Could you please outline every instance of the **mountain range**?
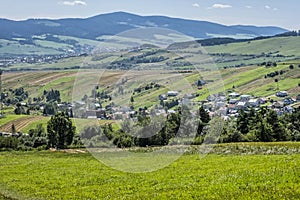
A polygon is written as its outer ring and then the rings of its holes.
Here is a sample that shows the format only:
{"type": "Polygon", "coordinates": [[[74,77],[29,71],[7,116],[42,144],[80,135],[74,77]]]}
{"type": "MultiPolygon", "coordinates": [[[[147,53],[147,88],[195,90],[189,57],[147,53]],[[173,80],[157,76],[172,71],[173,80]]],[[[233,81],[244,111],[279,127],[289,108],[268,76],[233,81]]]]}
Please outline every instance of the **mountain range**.
{"type": "Polygon", "coordinates": [[[0,19],[0,38],[3,39],[10,40],[14,38],[22,38],[29,39],[34,36],[38,36],[46,34],[55,35],[59,35],[94,40],[105,35],[115,35],[125,31],[137,28],[150,27],[165,28],[173,30],[195,38],[204,39],[216,37],[249,38],[274,35],[283,33],[289,31],[279,27],[268,26],[266,27],[248,26],[240,25],[230,26],[204,21],[200,21],[174,18],[163,16],[143,16],[122,12],[113,12],[115,13],[103,14],[88,18],[70,18],[53,20],[51,19],[31,19],[20,21],[16,21],[5,19],[0,19]]]}

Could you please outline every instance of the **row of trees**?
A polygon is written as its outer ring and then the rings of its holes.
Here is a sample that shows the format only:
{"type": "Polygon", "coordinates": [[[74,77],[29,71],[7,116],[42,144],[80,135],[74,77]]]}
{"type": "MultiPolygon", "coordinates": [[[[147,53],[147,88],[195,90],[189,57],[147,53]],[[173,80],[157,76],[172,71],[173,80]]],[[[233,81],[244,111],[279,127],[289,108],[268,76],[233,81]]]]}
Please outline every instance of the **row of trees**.
{"type": "Polygon", "coordinates": [[[150,146],[162,146],[170,144],[176,144],[177,140],[181,140],[178,144],[200,144],[204,141],[224,143],[235,142],[263,142],[286,141],[300,141],[300,108],[295,109],[293,113],[289,113],[279,117],[276,112],[267,108],[261,108],[259,111],[251,110],[247,112],[241,110],[238,117],[225,121],[217,116],[211,120],[207,112],[201,107],[195,120],[188,109],[182,109],[177,113],[172,113],[167,116],[167,120],[163,116],[151,117],[144,112],[138,114],[136,122],[128,119],[124,120],[120,128],[116,129],[112,124],[107,124],[103,126],[88,126],[83,129],[79,135],[75,136],[75,129],[68,115],[62,112],[55,115],[48,121],[46,131],[41,124],[27,133],[18,137],[0,137],[0,149],[22,149],[39,148],[43,149],[50,148],[67,148],[71,145],[80,146],[84,144],[89,147],[104,147],[114,145],[122,148],[126,147],[139,146],[143,147],[150,146]]]}
{"type": "Polygon", "coordinates": [[[300,141],[300,108],[297,108],[293,113],[284,115],[279,117],[275,111],[265,108],[263,108],[258,111],[252,110],[249,112],[240,111],[239,117],[235,120],[230,120],[225,122],[225,126],[223,127],[223,131],[221,136],[219,142],[256,142],[260,141],[262,142],[285,141],[300,141]]]}
{"type": "Polygon", "coordinates": [[[207,112],[201,107],[199,110],[199,117],[197,120],[198,125],[195,127],[189,123],[183,122],[187,118],[181,112],[169,114],[167,119],[152,119],[152,122],[149,116],[145,115],[138,115],[138,120],[136,124],[130,120],[125,120],[121,125],[121,129],[114,129],[112,125],[108,124],[101,127],[88,127],[81,132],[80,136],[85,145],[92,147],[101,147],[115,145],[121,148],[126,147],[139,146],[143,147],[148,146],[161,146],[174,143],[174,138],[181,139],[180,144],[201,144],[203,141],[223,143],[238,142],[263,142],[286,141],[300,141],[300,108],[296,109],[293,113],[278,116],[274,110],[263,108],[258,111],[253,110],[246,112],[241,110],[238,118],[234,118],[224,121],[222,118],[216,117],[211,120],[207,112]]]}

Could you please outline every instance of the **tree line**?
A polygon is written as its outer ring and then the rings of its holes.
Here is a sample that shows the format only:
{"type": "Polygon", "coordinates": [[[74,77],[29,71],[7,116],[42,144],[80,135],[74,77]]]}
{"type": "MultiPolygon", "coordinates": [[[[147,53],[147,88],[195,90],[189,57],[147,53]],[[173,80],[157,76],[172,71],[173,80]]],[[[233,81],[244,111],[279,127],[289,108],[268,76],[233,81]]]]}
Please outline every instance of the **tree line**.
{"type": "Polygon", "coordinates": [[[72,147],[107,147],[113,145],[120,148],[133,147],[162,146],[176,144],[180,139],[179,144],[187,144],[200,145],[205,141],[215,143],[250,142],[267,142],[290,141],[300,141],[300,108],[296,108],[292,113],[287,113],[279,117],[275,110],[263,107],[259,110],[239,111],[239,117],[225,120],[219,117],[215,117],[211,119],[207,111],[200,107],[196,118],[192,118],[191,112],[187,109],[180,109],[175,113],[168,114],[166,118],[162,116],[153,117],[144,110],[140,110],[137,116],[137,120],[125,119],[121,124],[120,128],[116,128],[112,123],[106,124],[102,126],[86,126],[79,134],[75,134],[76,129],[73,125],[69,117],[66,113],[62,112],[55,115],[48,121],[46,129],[41,125],[37,125],[36,129],[32,129],[26,134],[20,135],[17,137],[0,137],[0,150],[12,149],[17,150],[44,149],[53,148],[62,149],[72,147]]]}
{"type": "Polygon", "coordinates": [[[162,146],[175,143],[173,139],[180,134],[184,134],[180,138],[186,141],[180,141],[180,144],[190,144],[199,145],[206,141],[217,143],[248,142],[267,142],[290,141],[300,141],[300,108],[295,109],[292,113],[288,113],[280,116],[274,110],[266,108],[262,108],[258,111],[253,110],[247,111],[239,110],[239,117],[226,120],[219,117],[210,118],[207,112],[201,106],[198,113],[199,117],[197,121],[196,134],[192,133],[194,128],[190,127],[190,133],[188,127],[180,131],[181,127],[185,126],[182,122],[184,119],[181,112],[169,114],[165,120],[165,124],[159,124],[151,121],[149,116],[139,114],[137,124],[127,119],[123,122],[120,129],[114,129],[112,124],[107,124],[101,127],[88,127],[81,132],[80,136],[85,145],[92,147],[103,147],[111,145],[117,146],[121,148],[137,146],[141,147],[152,146],[162,146]],[[151,129],[156,131],[155,134],[148,134],[151,129]],[[138,131],[134,130],[135,125],[141,127],[138,131]],[[159,130],[155,128],[160,127],[159,130]]]}

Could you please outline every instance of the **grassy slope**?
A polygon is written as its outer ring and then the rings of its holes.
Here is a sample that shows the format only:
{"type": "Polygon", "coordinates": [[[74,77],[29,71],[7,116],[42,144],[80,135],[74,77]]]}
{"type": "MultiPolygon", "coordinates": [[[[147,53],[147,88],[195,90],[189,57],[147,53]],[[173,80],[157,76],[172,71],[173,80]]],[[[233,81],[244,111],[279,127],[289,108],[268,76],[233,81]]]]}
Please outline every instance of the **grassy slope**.
{"type": "Polygon", "coordinates": [[[300,158],[298,154],[286,155],[210,155],[201,159],[198,154],[186,155],[167,167],[158,171],[142,174],[123,173],[109,168],[93,158],[90,154],[76,154],[41,152],[1,152],[0,157],[0,196],[16,197],[20,199],[34,198],[47,199],[267,199],[294,199],[299,197],[300,158]]]}
{"type": "Polygon", "coordinates": [[[1,47],[0,50],[0,54],[15,54],[22,55],[26,54],[30,55],[37,54],[48,54],[46,55],[53,54],[62,54],[62,52],[58,50],[50,48],[47,46],[46,48],[41,46],[29,45],[20,45],[19,42],[6,40],[0,39],[0,43],[1,47]]]}
{"type": "Polygon", "coordinates": [[[71,94],[72,88],[76,74],[76,71],[62,71],[58,72],[54,71],[45,71],[41,72],[29,72],[7,73],[3,74],[3,87],[4,91],[10,88],[15,89],[19,87],[23,87],[27,91],[28,91],[30,96],[33,97],[41,96],[44,90],[59,89],[61,92],[62,99],[66,101],[71,99],[71,94]]]}
{"type": "MultiPolygon", "coordinates": [[[[233,90],[240,93],[247,94],[260,97],[274,97],[274,94],[278,91],[286,90],[289,92],[290,96],[294,98],[300,93],[300,89],[298,85],[299,81],[300,68],[298,66],[298,62],[292,62],[296,67],[292,70],[289,69],[289,64],[280,64],[276,67],[267,68],[263,66],[259,67],[255,66],[238,68],[224,69],[219,70],[223,82],[225,91],[233,90]],[[264,76],[269,73],[282,70],[288,71],[282,75],[277,76],[273,78],[269,78],[265,79],[264,76]],[[274,81],[275,79],[279,79],[278,85],[279,89],[277,89],[277,85],[274,81]],[[235,89],[232,87],[235,86],[235,89]]],[[[205,87],[197,93],[201,94],[199,101],[204,99],[211,93],[215,93],[220,92],[224,89],[220,88],[216,88],[215,90],[208,91],[206,87],[205,87]]],[[[198,76],[192,76],[188,79],[195,80],[198,76]]],[[[210,87],[214,87],[214,82],[210,87]]]]}
{"type": "Polygon", "coordinates": [[[300,37],[285,37],[281,38],[273,38],[262,40],[251,41],[250,43],[246,42],[221,45],[205,47],[206,50],[210,53],[221,53],[242,54],[260,54],[264,53],[267,54],[272,52],[279,51],[279,52],[275,54],[291,55],[300,56],[299,48],[300,44],[300,37]]]}

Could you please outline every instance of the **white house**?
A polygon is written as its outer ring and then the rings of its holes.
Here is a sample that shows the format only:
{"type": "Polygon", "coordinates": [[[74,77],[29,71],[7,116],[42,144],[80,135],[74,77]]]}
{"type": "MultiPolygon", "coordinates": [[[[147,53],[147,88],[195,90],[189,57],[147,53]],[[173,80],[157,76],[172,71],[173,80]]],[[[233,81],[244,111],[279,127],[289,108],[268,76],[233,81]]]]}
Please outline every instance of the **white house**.
{"type": "Polygon", "coordinates": [[[177,91],[168,91],[167,95],[170,96],[176,96],[180,93],[177,91]]]}
{"type": "Polygon", "coordinates": [[[234,93],[230,93],[228,96],[231,98],[235,98],[240,97],[240,94],[233,92],[234,93]]]}
{"type": "Polygon", "coordinates": [[[247,106],[246,107],[247,103],[245,102],[239,102],[237,105],[238,109],[245,109],[247,106]]]}
{"type": "Polygon", "coordinates": [[[235,104],[239,101],[236,99],[230,99],[229,102],[229,104],[235,104]]]}
{"type": "Polygon", "coordinates": [[[288,96],[288,93],[285,91],[279,91],[281,92],[277,92],[276,95],[278,97],[284,97],[288,96]]]}
{"type": "Polygon", "coordinates": [[[248,106],[253,107],[258,107],[259,105],[259,100],[257,99],[250,99],[248,102],[248,106]]]}

